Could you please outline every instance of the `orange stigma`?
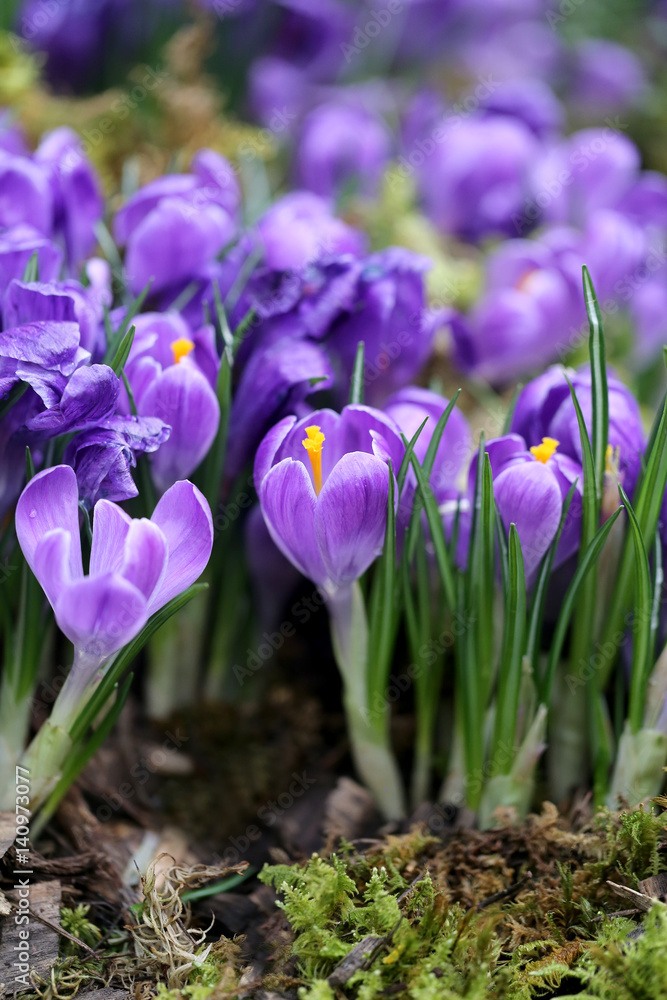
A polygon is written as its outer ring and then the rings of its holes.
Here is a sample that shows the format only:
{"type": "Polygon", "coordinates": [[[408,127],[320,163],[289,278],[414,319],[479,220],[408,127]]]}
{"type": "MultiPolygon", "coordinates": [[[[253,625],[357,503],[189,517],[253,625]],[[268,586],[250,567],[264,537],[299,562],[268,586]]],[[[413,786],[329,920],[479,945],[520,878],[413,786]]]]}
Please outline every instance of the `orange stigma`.
{"type": "Polygon", "coordinates": [[[325,438],[319,426],[314,425],[306,428],[307,438],[301,441],[308,454],[310,460],[313,473],[313,478],[316,495],[319,495],[322,487],[322,469],[321,464],[322,454],[322,448],[325,438]]]}
{"type": "Polygon", "coordinates": [[[172,342],[170,346],[173,354],[175,364],[177,364],[191,353],[195,346],[194,342],[186,338],[182,337],[172,342]]]}
{"type": "Polygon", "coordinates": [[[531,447],[530,450],[537,461],[546,464],[555,452],[560,442],[550,437],[543,437],[541,444],[531,447]]]}

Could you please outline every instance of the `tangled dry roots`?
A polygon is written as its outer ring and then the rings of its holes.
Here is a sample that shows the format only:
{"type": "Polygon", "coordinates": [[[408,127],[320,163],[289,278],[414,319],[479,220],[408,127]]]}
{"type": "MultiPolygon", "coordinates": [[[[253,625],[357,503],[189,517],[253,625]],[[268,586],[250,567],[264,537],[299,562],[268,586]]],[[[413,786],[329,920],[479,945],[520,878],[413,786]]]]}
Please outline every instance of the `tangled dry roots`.
{"type": "Polygon", "coordinates": [[[186,984],[193,967],[206,961],[213,944],[203,947],[208,929],[190,927],[190,907],[181,900],[184,892],[225,876],[241,872],[247,867],[247,863],[226,867],[199,865],[192,867],[183,867],[175,864],[156,875],[156,869],[161,859],[170,855],[161,854],[151,863],[141,881],[144,900],[140,911],[139,924],[129,928],[133,936],[137,958],[153,960],[165,972],[169,989],[180,988],[186,984]]]}

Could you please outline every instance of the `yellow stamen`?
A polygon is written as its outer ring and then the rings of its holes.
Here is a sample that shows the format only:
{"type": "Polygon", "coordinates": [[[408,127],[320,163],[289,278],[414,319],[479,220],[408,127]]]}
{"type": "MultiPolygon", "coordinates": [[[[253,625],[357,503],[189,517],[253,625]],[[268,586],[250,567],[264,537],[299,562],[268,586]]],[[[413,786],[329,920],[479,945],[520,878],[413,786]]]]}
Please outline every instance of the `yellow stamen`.
{"type": "Polygon", "coordinates": [[[538,461],[546,464],[555,452],[560,442],[557,440],[550,437],[543,437],[541,444],[531,447],[530,450],[536,459],[538,461]]]}
{"type": "Polygon", "coordinates": [[[313,477],[315,490],[318,495],[322,487],[322,481],[321,454],[325,436],[321,431],[319,426],[314,425],[306,428],[307,438],[301,442],[308,453],[313,473],[313,477]]]}
{"type": "Polygon", "coordinates": [[[177,364],[185,357],[189,355],[195,346],[194,342],[184,337],[182,337],[172,342],[171,347],[174,359],[174,363],[177,364]]]}
{"type": "Polygon", "coordinates": [[[606,450],[605,473],[617,475],[618,477],[620,461],[620,446],[614,447],[609,443],[606,450]]]}

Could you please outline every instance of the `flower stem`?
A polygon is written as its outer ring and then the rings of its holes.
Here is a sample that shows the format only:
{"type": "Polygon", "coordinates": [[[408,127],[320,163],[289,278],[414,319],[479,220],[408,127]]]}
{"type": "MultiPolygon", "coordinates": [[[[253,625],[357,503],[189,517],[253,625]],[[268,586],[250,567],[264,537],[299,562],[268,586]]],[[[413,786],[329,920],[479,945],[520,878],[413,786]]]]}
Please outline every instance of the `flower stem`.
{"type": "Polygon", "coordinates": [[[378,807],[387,819],[399,819],[405,814],[404,791],[398,767],[390,745],[389,723],[390,703],[388,699],[382,699],[371,708],[369,704],[367,677],[368,631],[366,612],[359,582],[325,595],[330,617],[333,647],[344,685],[344,704],[353,758],[359,775],[372,793],[378,807]]]}

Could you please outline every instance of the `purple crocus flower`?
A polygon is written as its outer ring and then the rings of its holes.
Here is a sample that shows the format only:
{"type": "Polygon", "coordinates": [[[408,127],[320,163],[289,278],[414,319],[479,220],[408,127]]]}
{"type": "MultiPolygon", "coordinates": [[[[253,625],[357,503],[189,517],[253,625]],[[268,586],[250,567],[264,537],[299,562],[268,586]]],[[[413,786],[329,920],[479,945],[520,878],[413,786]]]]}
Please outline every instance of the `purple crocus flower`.
{"type": "Polygon", "coordinates": [[[577,108],[594,115],[602,115],[611,111],[621,111],[637,103],[647,89],[647,80],[641,62],[636,55],[624,46],[606,39],[590,38],[579,41],[575,47],[570,79],[569,96],[577,108]]]}
{"type": "Polygon", "coordinates": [[[40,282],[26,283],[16,280],[11,282],[2,299],[2,319],[5,327],[14,327],[34,321],[57,321],[74,322],[79,325],[81,346],[95,356],[101,352],[101,328],[104,307],[111,305],[110,271],[105,261],[89,261],[88,272],[95,282],[88,287],[73,279],[60,282],[40,282]]]}
{"type": "Polygon", "coordinates": [[[34,160],[43,170],[49,181],[53,200],[53,235],[63,242],[70,268],[75,269],[95,244],[95,226],[102,217],[104,206],[100,182],[84,152],[82,142],[73,130],[63,127],[44,135],[34,155],[34,160]]]}
{"type": "Polygon", "coordinates": [[[388,460],[398,472],[404,449],[397,429],[391,420],[380,412],[365,406],[347,406],[340,415],[330,410],[316,411],[304,418],[286,417],[267,434],[259,447],[255,462],[255,481],[262,510],[269,532],[280,550],[301,572],[329,594],[346,589],[361,576],[382,550],[386,526],[389,479],[388,460]]]}
{"type": "Polygon", "coordinates": [[[454,117],[446,118],[417,149],[409,151],[406,160],[417,169],[418,189],[428,216],[442,232],[456,235],[471,241],[477,241],[487,236],[510,235],[515,232],[514,218],[520,211],[529,192],[529,173],[539,153],[539,143],[529,128],[517,119],[504,116],[487,117],[480,114],[466,118],[454,117]]]}
{"type": "Polygon", "coordinates": [[[538,78],[527,80],[522,77],[518,79],[504,81],[500,86],[492,88],[489,94],[482,98],[481,107],[487,115],[503,115],[513,117],[524,123],[538,139],[543,141],[558,135],[562,128],[565,116],[563,106],[546,82],[538,78]]]}
{"type": "Polygon", "coordinates": [[[309,191],[294,191],[275,202],[257,222],[257,231],[263,254],[263,261],[266,267],[276,271],[298,270],[306,265],[327,257],[348,254],[358,257],[365,251],[367,237],[334,216],[331,202],[309,191]]]}
{"type": "Polygon", "coordinates": [[[20,225],[0,234],[0,295],[2,295],[12,280],[21,280],[32,255],[37,253],[38,272],[43,283],[56,280],[60,271],[63,255],[59,247],[43,236],[31,226],[20,225]]]}
{"type": "Polygon", "coordinates": [[[308,114],[303,122],[296,149],[296,172],[298,184],[324,197],[336,197],[347,185],[354,184],[362,194],[373,195],[391,155],[391,136],[383,122],[364,108],[346,103],[333,101],[320,105],[308,114]]]}
{"type": "MultiPolygon", "coordinates": [[[[579,543],[583,489],[581,465],[560,450],[558,440],[546,436],[538,443],[529,447],[519,434],[509,434],[488,442],[486,448],[492,469],[494,496],[499,513],[507,530],[515,522],[521,543],[526,581],[528,586],[533,582],[541,561],[555,537],[561,519],[563,502],[572,485],[577,481],[577,486],[562,533],[554,565],[559,566],[576,551],[579,543]]],[[[469,496],[474,497],[477,462],[476,455],[470,467],[469,496]]]]}
{"type": "MultiPolygon", "coordinates": [[[[557,439],[559,443],[559,453],[570,457],[580,465],[582,460],[580,436],[574,406],[565,377],[566,372],[574,388],[590,434],[592,415],[592,397],[590,369],[587,365],[576,371],[564,369],[560,366],[553,366],[544,373],[528,383],[519,395],[512,419],[511,430],[536,443],[545,436],[557,439]]],[[[608,377],[609,403],[608,472],[612,480],[610,495],[611,510],[616,508],[618,496],[615,483],[619,479],[631,499],[639,472],[646,441],[638,404],[631,392],[619,379],[609,372],[608,377]]]]}
{"type": "Polygon", "coordinates": [[[639,179],[640,155],[636,146],[629,138],[610,127],[580,130],[547,150],[536,161],[532,174],[532,192],[519,218],[537,220],[540,216],[544,221],[576,225],[584,229],[587,220],[593,212],[599,209],[616,209],[628,198],[639,179]]]}
{"type": "Polygon", "coordinates": [[[84,575],[81,552],[77,480],[74,471],[65,464],[38,473],[26,486],[17,504],[16,527],[19,545],[54,610],[57,624],[75,646],[74,666],[59,697],[50,720],[52,725],[67,719],[108,659],[138,634],[150,616],[193,583],[205,568],[212,548],[213,532],[210,510],[202,494],[189,482],[177,482],[160,500],[150,520],[132,520],[119,506],[101,499],[93,510],[93,531],[89,573],[84,575]]]}
{"type": "Polygon", "coordinates": [[[126,270],[130,287],[137,294],[152,279],[152,293],[162,293],[173,289],[176,295],[178,287],[207,275],[207,268],[236,233],[239,198],[238,183],[228,162],[211,150],[201,150],[193,161],[191,175],[168,175],[152,182],[133,195],[117,214],[114,225],[115,236],[120,244],[127,244],[126,270]]]}
{"type": "Polygon", "coordinates": [[[347,387],[353,368],[359,341],[365,342],[364,382],[366,398],[374,405],[380,404],[391,393],[416,377],[429,357],[434,334],[438,325],[439,314],[427,314],[424,275],[430,264],[428,259],[400,247],[390,247],[366,258],[360,271],[355,296],[351,303],[333,323],[325,340],[326,346],[342,370],[341,386],[347,387]]]}
{"type": "MultiPolygon", "coordinates": [[[[146,313],[135,317],[136,334],[125,370],[133,394],[137,412],[141,417],[157,418],[171,428],[168,440],[157,450],[152,450],[151,467],[154,480],[160,491],[192,473],[205,457],[216,435],[220,418],[220,410],[214,387],[217,369],[210,371],[207,365],[208,378],[197,362],[197,341],[182,317],[176,313],[146,313]]],[[[206,331],[202,331],[199,346],[200,355],[204,355],[206,362],[210,360],[207,350],[206,331]]],[[[124,409],[129,412],[127,402],[124,409]]]]}
{"type": "Polygon", "coordinates": [[[47,172],[42,169],[28,157],[0,151],[0,228],[9,229],[21,225],[28,225],[44,236],[50,236],[52,232],[54,209],[52,193],[47,172]]]}
{"type": "MultiPolygon", "coordinates": [[[[580,261],[573,248],[553,248],[544,240],[509,240],[499,246],[487,259],[487,280],[485,292],[467,317],[456,318],[452,324],[456,365],[459,369],[495,384],[500,384],[537,369],[559,354],[559,344],[554,335],[555,326],[565,334],[577,327],[583,310],[580,293],[580,261]]],[[[581,240],[574,234],[576,246],[581,240]]]]}

